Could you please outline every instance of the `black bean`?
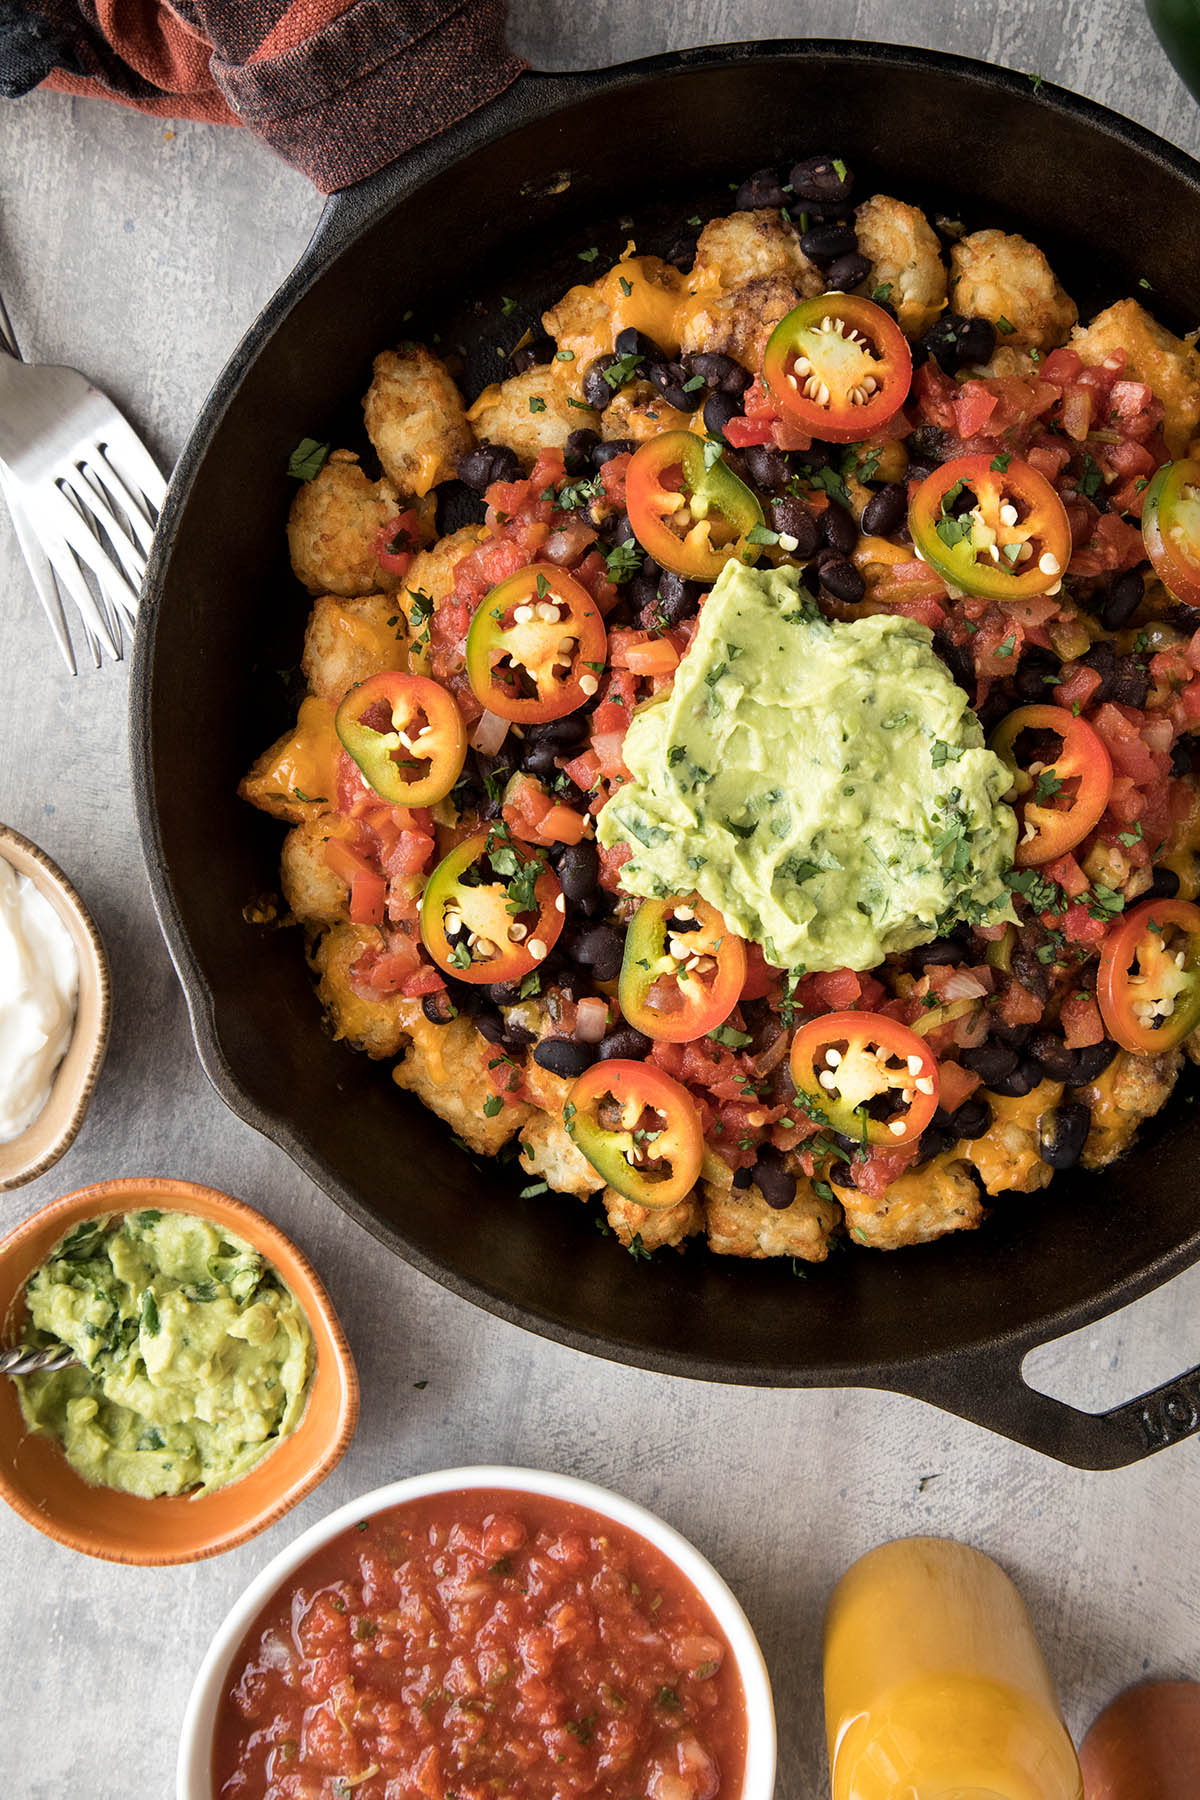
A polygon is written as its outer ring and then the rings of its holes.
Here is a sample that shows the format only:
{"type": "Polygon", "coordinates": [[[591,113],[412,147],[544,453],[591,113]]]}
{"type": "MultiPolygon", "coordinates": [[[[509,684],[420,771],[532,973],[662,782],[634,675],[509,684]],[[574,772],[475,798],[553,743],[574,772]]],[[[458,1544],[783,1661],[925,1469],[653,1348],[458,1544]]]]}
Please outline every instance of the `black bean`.
{"type": "Polygon", "coordinates": [[[770,527],[782,536],[796,540],[791,553],[805,560],[814,555],[821,541],[820,528],[813,514],[798,496],[788,495],[771,502],[767,510],[770,527]]]}
{"type": "Polygon", "coordinates": [[[957,1135],[948,1122],[944,1124],[936,1122],[926,1128],[919,1140],[917,1162],[918,1166],[950,1150],[958,1140],[957,1135]]]}
{"type": "Polygon", "coordinates": [[[1067,1047],[1062,1037],[1051,1031],[1042,1031],[1035,1035],[1029,1045],[1029,1053],[1038,1063],[1045,1075],[1052,1080],[1071,1083],[1076,1069],[1076,1052],[1067,1047]]]}
{"type": "Polygon", "coordinates": [[[746,1168],[740,1168],[733,1173],[731,1184],[734,1190],[743,1191],[752,1186],[753,1178],[753,1170],[747,1166],[746,1168]]]}
{"type": "Polygon", "coordinates": [[[598,1054],[601,1060],[617,1059],[636,1060],[646,1057],[652,1047],[652,1040],[629,1025],[619,1025],[609,1032],[598,1046],[598,1054]]]}
{"type": "Polygon", "coordinates": [[[552,777],[559,773],[556,758],[560,751],[551,743],[538,741],[531,743],[527,743],[522,754],[522,768],[530,774],[543,777],[552,777]]]}
{"type": "Polygon", "coordinates": [[[777,170],[768,168],[755,172],[738,186],[734,199],[734,210],[743,211],[783,207],[787,199],[777,170]]]}
{"type": "Polygon", "coordinates": [[[930,424],[924,424],[916,427],[906,441],[910,456],[909,478],[913,477],[913,464],[927,465],[931,468],[939,466],[955,453],[947,433],[943,428],[930,424]]]}
{"type": "Polygon", "coordinates": [[[1025,1048],[1034,1034],[1032,1025],[1027,1023],[1008,1025],[998,1023],[992,1026],[992,1036],[1007,1048],[1020,1050],[1025,1048]]]}
{"type": "Polygon", "coordinates": [[[564,465],[567,473],[572,476],[580,476],[589,465],[600,442],[599,434],[589,428],[579,428],[570,433],[564,446],[564,465]]]}
{"type": "Polygon", "coordinates": [[[933,647],[946,665],[958,685],[973,694],[976,686],[976,676],[973,662],[969,649],[965,646],[956,644],[947,634],[939,632],[934,635],[933,647]]]}
{"type": "Polygon", "coordinates": [[[548,1038],[542,1040],[533,1051],[533,1059],[539,1066],[560,1077],[573,1078],[583,1073],[596,1059],[596,1046],[562,1038],[548,1038]]]}
{"type": "Polygon", "coordinates": [[[753,380],[752,373],[733,357],[717,352],[701,352],[686,355],[681,359],[690,377],[699,375],[708,389],[734,395],[741,395],[753,380]]]}
{"type": "Polygon", "coordinates": [[[852,225],[835,221],[814,225],[800,237],[800,247],[804,255],[819,267],[832,264],[841,258],[855,252],[857,248],[857,239],[852,225]]]}
{"type": "Polygon", "coordinates": [[[572,748],[582,743],[589,731],[586,721],[577,714],[570,714],[558,719],[525,727],[526,740],[551,743],[563,749],[572,748]]]}
{"type": "Polygon", "coordinates": [[[1103,639],[1092,645],[1079,661],[1101,676],[1100,685],[1089,699],[1089,704],[1099,704],[1110,697],[1112,686],[1116,673],[1116,653],[1112,644],[1103,639]]]}
{"type": "Polygon", "coordinates": [[[651,362],[646,370],[650,381],[668,405],[680,412],[691,413],[697,411],[705,398],[705,390],[701,385],[689,386],[690,379],[682,362],[651,362]]]}
{"type": "Polygon", "coordinates": [[[457,1010],[448,991],[443,989],[424,995],[422,1001],[422,1008],[424,1016],[428,1021],[436,1025],[446,1025],[456,1016],[457,1010]]]}
{"type": "Polygon", "coordinates": [[[837,258],[825,271],[826,291],[847,292],[858,287],[868,279],[872,266],[869,259],[856,250],[837,258]]]}
{"type": "Polygon", "coordinates": [[[843,162],[839,168],[834,165],[840,160],[828,155],[815,155],[799,161],[792,167],[789,177],[793,204],[802,203],[811,206],[832,205],[849,199],[853,186],[853,175],[843,162]]]}
{"type": "Polygon", "coordinates": [[[477,1031],[491,1044],[501,1046],[505,1043],[506,1033],[505,1019],[497,1009],[486,1007],[473,1013],[473,1022],[477,1031]]]}
{"type": "Polygon", "coordinates": [[[1042,1074],[1039,1064],[1029,1057],[1022,1057],[1011,1074],[999,1081],[986,1084],[997,1094],[1004,1097],[1022,1097],[1038,1086],[1042,1079],[1042,1074]]]}
{"type": "Polygon", "coordinates": [[[534,367],[548,364],[553,360],[557,347],[554,339],[544,332],[539,332],[532,337],[529,342],[514,349],[510,354],[508,360],[510,373],[514,375],[523,373],[534,367]]]}
{"type": "MultiPolygon", "coordinates": [[[[1124,655],[1117,658],[1115,676],[1109,696],[1116,703],[1140,709],[1144,707],[1150,690],[1150,680],[1146,669],[1133,655],[1124,655]]],[[[1094,697],[1088,704],[1095,704],[1094,697]]]]}
{"type": "Polygon", "coordinates": [[[996,1083],[1010,1076],[1018,1068],[1019,1058],[1016,1051],[994,1041],[988,1041],[978,1047],[965,1049],[960,1052],[959,1059],[964,1066],[979,1076],[986,1086],[995,1090],[996,1083]]]}
{"type": "Polygon", "coordinates": [[[1181,879],[1174,870],[1165,865],[1159,865],[1152,868],[1152,880],[1150,885],[1138,898],[1139,902],[1154,899],[1174,899],[1178,893],[1181,879]]]}
{"type": "Polygon", "coordinates": [[[1091,1127],[1091,1113],[1085,1105],[1077,1102],[1068,1102],[1042,1115],[1037,1126],[1041,1157],[1055,1169],[1064,1169],[1071,1167],[1078,1161],[1091,1127]]]}
{"type": "Polygon", "coordinates": [[[637,447],[635,439],[618,438],[600,442],[593,451],[591,458],[594,467],[599,468],[620,455],[634,452],[637,447]]]}
{"type": "Polygon", "coordinates": [[[665,254],[664,260],[680,270],[689,270],[694,262],[697,249],[697,239],[695,235],[681,235],[674,239],[665,254]]]}
{"type": "Polygon", "coordinates": [[[1083,1046],[1075,1052],[1075,1067],[1067,1085],[1074,1087],[1084,1087],[1097,1080],[1109,1066],[1117,1053],[1117,1045],[1110,1040],[1106,1039],[1098,1044],[1083,1046]]]}
{"type": "Polygon", "coordinates": [[[776,1210],[785,1210],[794,1202],[796,1190],[796,1177],[786,1168],[781,1151],[770,1145],[764,1145],[760,1151],[752,1171],[753,1179],[758,1186],[767,1205],[776,1210]]]}
{"type": "Polygon", "coordinates": [[[1172,750],[1171,774],[1178,778],[1192,773],[1195,760],[1195,747],[1189,737],[1181,737],[1172,750]]]}
{"type": "Polygon", "coordinates": [[[959,366],[959,332],[967,323],[963,316],[948,310],[942,313],[920,338],[919,343],[927,356],[933,356],[945,373],[954,374],[959,366]]]}
{"type": "Polygon", "coordinates": [[[960,366],[986,363],[992,358],[996,343],[996,327],[988,320],[977,316],[966,319],[959,333],[958,344],[960,366]]]}
{"type": "Polygon", "coordinates": [[[603,412],[615,396],[616,389],[605,377],[605,371],[613,368],[618,361],[616,355],[606,354],[597,358],[588,366],[583,378],[583,393],[588,405],[597,411],[603,412]]]}
{"type": "Polygon", "coordinates": [[[641,361],[660,361],[664,359],[665,353],[653,340],[633,327],[626,327],[617,333],[613,341],[614,351],[621,357],[635,356],[641,361]]]}
{"type": "Polygon", "coordinates": [[[559,858],[557,868],[558,878],[566,899],[573,903],[588,897],[596,887],[599,873],[599,855],[595,842],[584,838],[579,843],[565,847],[559,858]]]}
{"type": "Polygon", "coordinates": [[[820,582],[833,599],[849,604],[856,604],[864,598],[866,590],[864,578],[848,559],[835,555],[820,568],[820,582]]]}
{"type": "Polygon", "coordinates": [[[635,534],[627,514],[623,511],[606,516],[599,530],[601,538],[611,545],[636,541],[635,534]]]}
{"type": "Polygon", "coordinates": [[[473,491],[482,495],[494,481],[514,481],[520,478],[521,468],[516,453],[506,446],[496,445],[484,440],[460,459],[456,469],[457,477],[473,491]]]}
{"type": "Polygon", "coordinates": [[[1011,970],[1016,979],[1030,992],[1043,1001],[1048,997],[1051,977],[1049,967],[1038,959],[1032,946],[1019,939],[1011,954],[1011,970]]]}
{"type": "Polygon", "coordinates": [[[819,522],[825,542],[843,557],[850,555],[858,542],[859,534],[858,528],[851,514],[837,502],[831,501],[820,516],[819,522]]]}
{"type": "Polygon", "coordinates": [[[1061,661],[1051,650],[1034,645],[1024,652],[1013,680],[1014,688],[1019,699],[1035,703],[1048,701],[1048,690],[1061,676],[1061,661]]]}
{"type": "Polygon", "coordinates": [[[489,1002],[495,1006],[511,1006],[519,1000],[520,980],[514,980],[487,984],[483,990],[489,1002]]]}
{"type": "Polygon", "coordinates": [[[1121,574],[1113,581],[1102,603],[1099,615],[1104,626],[1110,630],[1119,630],[1127,624],[1137,610],[1144,596],[1144,577],[1139,569],[1132,569],[1121,574]]]}
{"type": "Polygon", "coordinates": [[[915,972],[922,973],[932,966],[950,966],[959,964],[967,960],[968,952],[965,943],[952,937],[947,937],[916,947],[910,954],[910,964],[915,972]]]}
{"type": "Polygon", "coordinates": [[[743,454],[750,480],[756,488],[769,490],[783,488],[791,475],[786,456],[782,451],[767,445],[747,446],[743,454]]]}
{"type": "Polygon", "coordinates": [[[985,1135],[990,1128],[993,1116],[992,1109],[985,1099],[972,1097],[960,1105],[951,1116],[950,1123],[956,1139],[975,1140],[985,1135]]]}
{"type": "Polygon", "coordinates": [[[861,524],[864,534],[889,537],[901,524],[907,515],[908,499],[907,487],[904,482],[897,481],[888,483],[872,495],[863,510],[861,524]]]}
{"type": "Polygon", "coordinates": [[[674,626],[695,615],[698,610],[701,596],[706,590],[703,583],[688,580],[672,571],[664,571],[659,580],[657,589],[656,608],[660,618],[667,626],[674,626]]]}
{"type": "Polygon", "coordinates": [[[710,394],[704,404],[703,419],[707,433],[724,441],[724,429],[731,419],[741,416],[744,410],[741,398],[734,394],[719,390],[710,394]]]}
{"type": "Polygon", "coordinates": [[[574,962],[590,970],[594,979],[598,982],[615,980],[620,972],[624,950],[624,934],[614,926],[606,923],[591,927],[576,938],[570,953],[574,962]]]}

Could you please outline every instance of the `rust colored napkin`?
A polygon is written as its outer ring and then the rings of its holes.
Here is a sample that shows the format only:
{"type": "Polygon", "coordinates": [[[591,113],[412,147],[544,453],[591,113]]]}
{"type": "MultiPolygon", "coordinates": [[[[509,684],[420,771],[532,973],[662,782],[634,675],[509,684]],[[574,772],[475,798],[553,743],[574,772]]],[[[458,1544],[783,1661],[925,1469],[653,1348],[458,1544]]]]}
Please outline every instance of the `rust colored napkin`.
{"type": "Polygon", "coordinates": [[[324,191],[329,193],[371,173],[470,113],[508,86],[525,65],[506,48],[503,0],[222,0],[0,0],[0,97],[17,98],[39,85],[78,95],[103,96],[154,114],[246,126],[324,191]]]}

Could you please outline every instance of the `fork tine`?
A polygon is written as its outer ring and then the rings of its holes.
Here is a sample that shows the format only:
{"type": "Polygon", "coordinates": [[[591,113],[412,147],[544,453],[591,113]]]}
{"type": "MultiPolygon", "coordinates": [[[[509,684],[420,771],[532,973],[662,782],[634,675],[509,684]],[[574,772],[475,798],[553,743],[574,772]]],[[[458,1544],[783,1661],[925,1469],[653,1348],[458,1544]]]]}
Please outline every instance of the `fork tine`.
{"type": "MultiPolygon", "coordinates": [[[[15,491],[0,468],[0,490],[11,516],[16,536],[36,593],[44,611],[69,673],[74,676],[78,673],[77,665],[60,593],[51,568],[30,526],[15,491]]],[[[4,305],[0,299],[0,311],[4,305]]]]}
{"type": "MultiPolygon", "coordinates": [[[[44,525],[37,530],[45,552],[58,581],[77,606],[88,634],[109,649],[114,658],[120,661],[120,652],[109,625],[84,577],[83,568],[88,565],[78,560],[67,537],[44,525]]],[[[74,517],[69,504],[63,499],[61,508],[69,516],[74,517]]],[[[90,643],[90,647],[99,667],[98,645],[90,643]]]]}
{"type": "Polygon", "coordinates": [[[36,519],[40,508],[42,518],[74,551],[82,567],[96,572],[101,562],[107,562],[112,578],[129,583],[129,605],[136,607],[138,594],[136,585],[128,579],[114,554],[92,530],[86,517],[59,487],[48,487],[37,495],[37,508],[30,506],[31,515],[36,519]]]}
{"type": "Polygon", "coordinates": [[[157,515],[152,517],[144,497],[130,489],[124,478],[102,450],[97,456],[98,470],[85,463],[80,465],[80,472],[89,483],[101,489],[139,554],[143,565],[148,557],[153,537],[157,515]]]}
{"type": "Polygon", "coordinates": [[[59,484],[60,490],[72,504],[96,537],[98,546],[118,561],[125,576],[135,590],[139,589],[147,559],[139,543],[131,540],[124,526],[123,516],[100,479],[81,464],[76,475],[85,492],[65,482],[59,484]]]}
{"type": "Polygon", "coordinates": [[[144,444],[121,414],[116,413],[100,445],[112,470],[133,498],[140,493],[146,500],[142,509],[152,527],[161,509],[166,491],[166,482],[144,444]]]}

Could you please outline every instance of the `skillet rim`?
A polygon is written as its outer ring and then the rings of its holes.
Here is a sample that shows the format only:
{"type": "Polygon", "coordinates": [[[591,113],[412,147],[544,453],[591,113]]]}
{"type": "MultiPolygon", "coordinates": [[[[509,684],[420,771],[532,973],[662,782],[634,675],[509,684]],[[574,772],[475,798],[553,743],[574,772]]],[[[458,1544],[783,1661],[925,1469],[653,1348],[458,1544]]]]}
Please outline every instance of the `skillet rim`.
{"type": "MultiPolygon", "coordinates": [[[[130,749],[136,814],[155,912],[181,984],[201,1065],[223,1102],[238,1117],[282,1148],[310,1180],[378,1241],[450,1292],[523,1329],[586,1354],[664,1374],[745,1386],[782,1387],[874,1387],[918,1396],[987,1425],[997,1411],[980,1391],[1006,1365],[1029,1400],[1044,1399],[1020,1381],[1020,1363],[1033,1348],[1079,1329],[1138,1299],[1200,1260],[1200,1228],[1164,1253],[1082,1300],[1063,1303],[1032,1320],[952,1349],[890,1357],[887,1363],[751,1364],[660,1349],[565,1323],[532,1303],[517,1301],[409,1242],[398,1226],[379,1217],[307,1143],[294,1121],[251,1100],[221,1047],[215,1024],[214,997],[193,949],[166,865],[155,800],[149,727],[160,597],[170,573],[171,550],[197,475],[228,408],[262,347],[338,256],[419,186],[491,142],[582,102],[662,77],[770,60],[831,60],[851,65],[940,73],[1058,111],[1181,176],[1200,193],[1200,162],[1123,114],[1049,82],[975,59],[918,47],[837,39],[780,38],[704,46],[584,71],[523,74],[487,107],[362,182],[331,196],[300,259],[239,341],[203,404],[173,473],[146,575],[141,629],[136,636],[130,683],[130,749]]],[[[1043,1402],[1097,1426],[1106,1416],[1043,1402]]]]}

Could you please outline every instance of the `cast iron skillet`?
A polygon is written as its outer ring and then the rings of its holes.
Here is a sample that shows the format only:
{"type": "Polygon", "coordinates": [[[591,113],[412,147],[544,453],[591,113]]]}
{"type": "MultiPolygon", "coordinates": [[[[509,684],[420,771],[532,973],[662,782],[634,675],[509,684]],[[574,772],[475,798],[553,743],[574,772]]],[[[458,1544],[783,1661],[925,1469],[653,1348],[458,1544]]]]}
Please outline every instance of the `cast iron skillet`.
{"type": "Polygon", "coordinates": [[[542,308],[590,269],[580,250],[616,255],[632,230],[643,248],[662,248],[689,214],[727,211],[730,186],[758,167],[833,148],[855,168],[863,196],[881,188],[967,222],[1020,229],[1045,248],[1083,312],[1152,283],[1156,311],[1177,330],[1195,324],[1195,244],[1200,228],[1200,166],[1125,120],[1059,90],[1035,95],[1027,78],[933,53],[827,42],[772,42],[692,52],[567,78],[527,75],[485,111],[330,203],[300,264],[241,343],[208,399],[174,477],[156,544],[133,670],[131,731],[138,813],[157,909],[185,990],[203,1066],[230,1108],[274,1140],[355,1219],[426,1274],[504,1318],[582,1350],[672,1374],[749,1384],[880,1387],[920,1397],[1079,1467],[1118,1467],[1200,1429],[1200,1370],[1104,1415],[1087,1414],[1027,1388],[1020,1372],[1027,1351],[1135,1298],[1200,1258],[1200,1119],[1177,1101],[1110,1173],[1057,1176],[1050,1194],[1000,1200],[984,1230],[895,1256],[840,1254],[799,1281],[786,1260],[752,1265],[695,1251],[639,1265],[595,1229],[593,1210],[551,1195],[520,1198],[520,1175],[461,1153],[440,1121],[393,1086],[387,1069],[334,1043],[323,1031],[297,934],[247,924],[246,902],[276,887],[280,828],[236,799],[238,776],[293,715],[294,697],[278,674],[297,662],[307,607],[286,566],[287,454],[305,434],[355,442],[373,353],[400,336],[433,332],[464,353],[469,394],[502,367],[494,344],[511,345],[542,308]]]}

